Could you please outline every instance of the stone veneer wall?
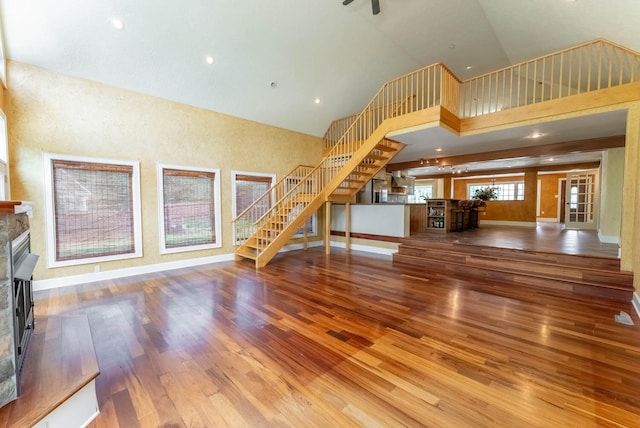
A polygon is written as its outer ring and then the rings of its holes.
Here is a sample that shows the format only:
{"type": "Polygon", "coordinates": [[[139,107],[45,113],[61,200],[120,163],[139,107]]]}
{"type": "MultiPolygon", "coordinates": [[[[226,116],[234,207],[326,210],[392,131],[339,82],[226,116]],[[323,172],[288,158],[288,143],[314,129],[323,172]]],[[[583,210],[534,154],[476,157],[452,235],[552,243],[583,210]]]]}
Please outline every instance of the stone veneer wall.
{"type": "Polygon", "coordinates": [[[29,228],[29,224],[26,212],[19,214],[0,214],[0,407],[17,398],[17,382],[15,356],[14,333],[13,282],[11,277],[10,260],[10,242],[29,228]]]}

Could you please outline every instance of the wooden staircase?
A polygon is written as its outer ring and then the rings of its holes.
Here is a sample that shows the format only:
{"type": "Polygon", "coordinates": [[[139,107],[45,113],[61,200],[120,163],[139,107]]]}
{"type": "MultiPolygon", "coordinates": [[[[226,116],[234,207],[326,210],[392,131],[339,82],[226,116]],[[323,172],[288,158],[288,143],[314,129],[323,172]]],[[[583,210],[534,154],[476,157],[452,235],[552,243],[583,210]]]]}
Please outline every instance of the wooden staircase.
{"type": "Polygon", "coordinates": [[[393,255],[393,264],[414,269],[417,275],[426,275],[435,272],[452,276],[459,275],[467,278],[472,277],[488,281],[505,282],[516,285],[525,285],[543,287],[557,292],[627,303],[632,299],[633,289],[633,273],[620,271],[620,263],[619,259],[592,256],[574,255],[505,248],[487,247],[478,245],[407,238],[403,240],[398,252],[393,255]]]}
{"type": "Polygon", "coordinates": [[[235,219],[236,237],[240,236],[242,241],[236,251],[236,259],[250,259],[255,261],[257,267],[264,267],[275,255],[323,204],[328,201],[350,202],[358,191],[376,174],[403,148],[404,144],[385,138],[380,138],[378,133],[374,133],[367,140],[348,144],[337,144],[323,159],[321,163],[303,176],[299,173],[307,171],[299,166],[235,219]],[[269,203],[274,194],[279,196],[273,205],[269,203]],[[255,207],[268,207],[260,210],[255,207]]]}

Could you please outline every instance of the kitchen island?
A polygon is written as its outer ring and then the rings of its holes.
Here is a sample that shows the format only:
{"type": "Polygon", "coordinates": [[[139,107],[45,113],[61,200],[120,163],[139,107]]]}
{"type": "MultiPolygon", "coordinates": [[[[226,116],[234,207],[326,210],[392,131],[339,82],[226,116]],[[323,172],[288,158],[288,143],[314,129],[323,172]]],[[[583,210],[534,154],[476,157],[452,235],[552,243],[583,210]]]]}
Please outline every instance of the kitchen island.
{"type": "MultiPolygon", "coordinates": [[[[426,222],[426,204],[422,203],[412,204],[390,203],[376,203],[372,204],[351,204],[351,234],[371,235],[373,237],[393,237],[400,238],[409,236],[413,233],[422,232],[426,222]]],[[[347,216],[346,209],[347,205],[335,203],[332,207],[331,222],[331,232],[346,232],[347,216]]]]}

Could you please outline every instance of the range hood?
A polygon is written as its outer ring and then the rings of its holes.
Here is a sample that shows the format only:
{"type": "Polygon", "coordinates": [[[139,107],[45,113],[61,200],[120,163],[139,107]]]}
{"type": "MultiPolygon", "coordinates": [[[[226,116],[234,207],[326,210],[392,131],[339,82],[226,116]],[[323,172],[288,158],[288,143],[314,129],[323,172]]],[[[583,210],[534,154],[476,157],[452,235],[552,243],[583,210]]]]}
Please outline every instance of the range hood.
{"type": "Polygon", "coordinates": [[[409,180],[403,177],[395,174],[391,176],[391,179],[392,187],[412,187],[413,185],[409,180]]]}

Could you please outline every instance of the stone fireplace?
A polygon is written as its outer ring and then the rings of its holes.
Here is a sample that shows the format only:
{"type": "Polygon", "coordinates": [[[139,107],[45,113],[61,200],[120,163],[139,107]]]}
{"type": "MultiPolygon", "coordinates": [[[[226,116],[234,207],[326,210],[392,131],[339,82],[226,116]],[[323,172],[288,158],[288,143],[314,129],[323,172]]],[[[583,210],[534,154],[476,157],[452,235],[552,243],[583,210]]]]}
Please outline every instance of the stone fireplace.
{"type": "Polygon", "coordinates": [[[21,365],[27,350],[29,338],[34,326],[33,315],[33,304],[31,284],[31,275],[38,257],[30,253],[29,234],[29,221],[26,213],[13,214],[13,206],[20,203],[13,203],[10,210],[5,206],[8,202],[1,202],[0,207],[0,407],[17,398],[19,391],[19,380],[21,365]]]}

